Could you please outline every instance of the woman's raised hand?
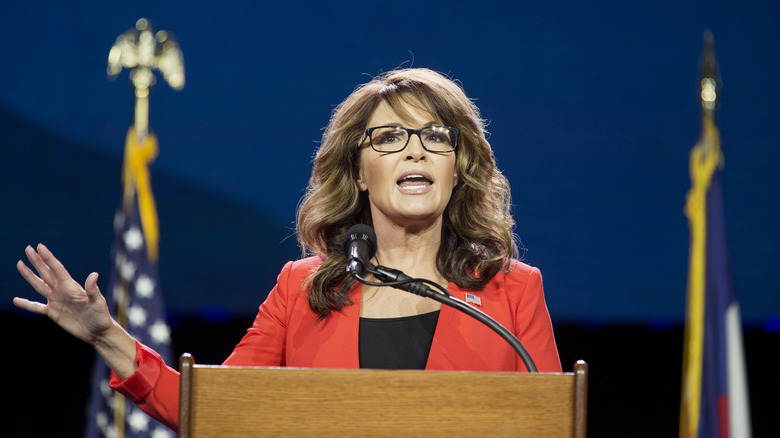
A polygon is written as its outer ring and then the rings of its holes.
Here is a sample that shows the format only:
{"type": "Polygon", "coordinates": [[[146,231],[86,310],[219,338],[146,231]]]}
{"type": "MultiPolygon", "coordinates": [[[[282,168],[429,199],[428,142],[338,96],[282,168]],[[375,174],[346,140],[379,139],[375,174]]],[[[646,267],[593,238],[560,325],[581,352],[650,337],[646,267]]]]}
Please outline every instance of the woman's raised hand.
{"type": "Polygon", "coordinates": [[[107,307],[105,299],[101,294],[97,285],[98,273],[93,273],[88,276],[83,287],[74,280],[55,256],[43,244],[39,244],[37,250],[29,246],[24,250],[28,259],[37,272],[37,276],[21,259],[17,264],[17,268],[26,281],[42,296],[46,299],[46,304],[17,297],[13,299],[14,305],[25,310],[47,316],[72,335],[94,346],[105,333],[114,327],[114,322],[107,307]]]}
{"type": "Polygon", "coordinates": [[[20,260],[17,264],[18,270],[28,283],[41,295],[46,299],[46,304],[17,297],[12,300],[16,306],[25,310],[47,316],[72,335],[94,346],[96,350],[113,370],[123,379],[131,375],[136,369],[135,359],[136,353],[135,341],[111,316],[106,303],[97,286],[98,273],[88,275],[83,288],[73,279],[64,267],[44,245],[39,244],[36,250],[29,246],[24,250],[37,275],[20,260]]]}

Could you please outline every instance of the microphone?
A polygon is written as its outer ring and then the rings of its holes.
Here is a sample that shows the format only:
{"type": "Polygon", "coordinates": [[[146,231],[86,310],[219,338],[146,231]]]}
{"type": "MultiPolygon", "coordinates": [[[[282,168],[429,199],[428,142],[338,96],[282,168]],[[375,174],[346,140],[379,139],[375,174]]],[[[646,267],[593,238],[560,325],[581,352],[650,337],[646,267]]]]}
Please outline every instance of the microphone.
{"type": "Polygon", "coordinates": [[[399,270],[373,265],[368,261],[376,254],[377,245],[375,232],[370,226],[363,224],[356,224],[351,227],[345,236],[343,244],[343,250],[347,260],[347,272],[354,276],[360,276],[367,272],[373,273],[382,283],[393,283],[393,287],[425,297],[431,298],[436,292],[423,283],[413,279],[399,270]]]}
{"type": "Polygon", "coordinates": [[[365,272],[374,269],[369,260],[376,254],[377,245],[375,232],[370,226],[363,224],[356,224],[349,229],[344,239],[343,246],[344,253],[347,258],[347,272],[353,275],[361,275],[365,272]]]}

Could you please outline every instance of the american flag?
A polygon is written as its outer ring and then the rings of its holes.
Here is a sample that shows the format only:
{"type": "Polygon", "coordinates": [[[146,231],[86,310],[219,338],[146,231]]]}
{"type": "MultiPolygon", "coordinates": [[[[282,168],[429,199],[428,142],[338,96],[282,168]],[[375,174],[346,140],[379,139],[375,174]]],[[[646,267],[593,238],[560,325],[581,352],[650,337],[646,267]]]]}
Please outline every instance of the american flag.
{"type": "MultiPolygon", "coordinates": [[[[106,296],[109,307],[116,319],[118,303],[123,294],[127,297],[126,314],[127,330],[134,338],[157,351],[168,365],[172,363],[172,356],[169,327],[166,322],[163,298],[159,287],[156,264],[149,258],[136,196],[127,209],[121,201],[114,220],[115,237],[112,249],[112,266],[106,296]]],[[[102,358],[97,356],[93,370],[92,389],[88,411],[86,438],[104,437],[115,438],[122,435],[126,438],[171,438],[177,435],[170,429],[148,416],[128,400],[120,401],[109,386],[110,370],[102,358]],[[115,422],[115,407],[117,403],[124,404],[124,425],[117,428],[115,422]]]]}

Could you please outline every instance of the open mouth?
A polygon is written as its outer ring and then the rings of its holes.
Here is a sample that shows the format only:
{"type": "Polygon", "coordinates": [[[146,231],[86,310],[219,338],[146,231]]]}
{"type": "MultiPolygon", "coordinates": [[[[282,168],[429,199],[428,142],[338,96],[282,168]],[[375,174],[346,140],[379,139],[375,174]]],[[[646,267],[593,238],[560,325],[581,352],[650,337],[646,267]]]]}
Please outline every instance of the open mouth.
{"type": "Polygon", "coordinates": [[[432,185],[433,183],[426,175],[413,173],[405,175],[397,181],[397,185],[402,188],[407,189],[418,189],[428,187],[432,185]]]}

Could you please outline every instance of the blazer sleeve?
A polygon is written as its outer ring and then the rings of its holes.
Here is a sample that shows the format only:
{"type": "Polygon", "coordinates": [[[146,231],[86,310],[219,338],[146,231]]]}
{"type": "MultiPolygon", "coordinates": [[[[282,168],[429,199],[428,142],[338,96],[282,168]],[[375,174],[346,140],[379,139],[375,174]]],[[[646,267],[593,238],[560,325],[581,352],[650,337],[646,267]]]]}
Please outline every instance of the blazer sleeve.
{"type": "MultiPolygon", "coordinates": [[[[554,336],[552,324],[545,300],[541,273],[538,268],[528,266],[518,262],[514,262],[511,270],[507,277],[507,290],[520,291],[516,309],[515,334],[528,351],[532,358],[539,372],[561,372],[562,369],[554,336]]],[[[518,362],[522,362],[518,356],[518,362]]],[[[525,370],[524,364],[521,369],[525,370]]]]}
{"type": "Polygon", "coordinates": [[[158,353],[136,340],[136,371],[125,380],[120,379],[112,369],[109,386],[118,391],[134,403],[142,410],[163,424],[174,430],[178,429],[179,385],[179,372],[166,365],[158,353]]]}

